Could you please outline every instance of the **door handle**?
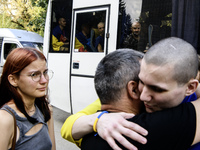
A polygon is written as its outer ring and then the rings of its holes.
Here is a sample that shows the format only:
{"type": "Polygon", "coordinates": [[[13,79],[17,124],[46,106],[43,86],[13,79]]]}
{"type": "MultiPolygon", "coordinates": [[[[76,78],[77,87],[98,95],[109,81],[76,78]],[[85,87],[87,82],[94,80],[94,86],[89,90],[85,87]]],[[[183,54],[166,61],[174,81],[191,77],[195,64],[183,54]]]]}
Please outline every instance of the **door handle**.
{"type": "Polygon", "coordinates": [[[73,64],[73,69],[79,69],[79,63],[75,62],[73,64]]]}

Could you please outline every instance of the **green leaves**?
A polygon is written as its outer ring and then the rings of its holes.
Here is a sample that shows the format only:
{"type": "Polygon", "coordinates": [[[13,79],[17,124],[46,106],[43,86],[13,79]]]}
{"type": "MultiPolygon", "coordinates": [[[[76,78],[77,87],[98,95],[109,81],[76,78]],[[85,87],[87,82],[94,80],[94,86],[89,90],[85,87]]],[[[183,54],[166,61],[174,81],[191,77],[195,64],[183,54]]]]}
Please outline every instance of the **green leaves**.
{"type": "Polygon", "coordinates": [[[45,23],[48,0],[11,0],[9,1],[5,0],[1,0],[0,5],[1,5],[0,10],[0,28],[13,28],[24,29],[30,31],[36,32],[39,34],[43,36],[44,32],[45,23]]]}

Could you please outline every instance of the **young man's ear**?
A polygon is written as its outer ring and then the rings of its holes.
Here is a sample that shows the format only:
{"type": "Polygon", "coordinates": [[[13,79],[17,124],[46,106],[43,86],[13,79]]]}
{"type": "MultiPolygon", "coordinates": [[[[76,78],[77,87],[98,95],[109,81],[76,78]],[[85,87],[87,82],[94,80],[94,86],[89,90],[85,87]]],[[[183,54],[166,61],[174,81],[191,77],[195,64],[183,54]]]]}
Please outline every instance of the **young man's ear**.
{"type": "Polygon", "coordinates": [[[15,75],[10,74],[8,77],[8,80],[11,85],[15,87],[17,87],[18,86],[17,81],[17,79],[15,75]]]}
{"type": "MultiPolygon", "coordinates": [[[[199,84],[199,81],[197,79],[192,79],[188,82],[188,85],[186,90],[186,96],[188,96],[194,93],[194,92],[196,92],[197,89],[199,84]]],[[[199,88],[200,88],[200,87],[199,88]]],[[[200,89],[199,89],[200,90],[200,89]]]]}
{"type": "Polygon", "coordinates": [[[134,81],[129,81],[127,87],[128,95],[134,99],[139,99],[140,94],[138,88],[138,83],[134,81]]]}

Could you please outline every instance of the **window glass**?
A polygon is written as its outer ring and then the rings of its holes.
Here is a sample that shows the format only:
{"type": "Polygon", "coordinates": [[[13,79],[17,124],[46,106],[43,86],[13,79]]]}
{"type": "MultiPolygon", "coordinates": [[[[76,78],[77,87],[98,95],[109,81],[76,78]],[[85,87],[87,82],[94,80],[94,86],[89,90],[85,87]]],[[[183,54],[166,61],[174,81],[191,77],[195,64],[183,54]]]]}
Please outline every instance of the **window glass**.
{"type": "Polygon", "coordinates": [[[52,1],[52,10],[53,8],[52,14],[52,18],[51,31],[50,31],[52,36],[51,37],[50,39],[51,43],[50,48],[50,52],[55,53],[69,53],[70,51],[70,43],[71,25],[72,7],[72,0],[63,1],[57,0],[56,1],[52,1]]]}
{"type": "Polygon", "coordinates": [[[76,22],[75,44],[74,48],[75,52],[104,52],[105,40],[105,22],[106,12],[105,10],[103,11],[95,11],[91,12],[77,13],[76,22]]]}
{"type": "Polygon", "coordinates": [[[171,36],[172,14],[172,2],[168,0],[159,1],[157,0],[120,0],[119,13],[118,31],[118,35],[117,48],[130,48],[144,52],[151,46],[161,39],[171,36]]]}
{"type": "Polygon", "coordinates": [[[37,49],[41,51],[43,51],[43,43],[39,43],[27,42],[22,42],[20,43],[24,46],[22,47],[32,47],[37,49]]]}
{"type": "Polygon", "coordinates": [[[8,58],[7,57],[7,56],[11,50],[18,47],[17,44],[13,43],[5,43],[4,46],[4,59],[8,58]]]}

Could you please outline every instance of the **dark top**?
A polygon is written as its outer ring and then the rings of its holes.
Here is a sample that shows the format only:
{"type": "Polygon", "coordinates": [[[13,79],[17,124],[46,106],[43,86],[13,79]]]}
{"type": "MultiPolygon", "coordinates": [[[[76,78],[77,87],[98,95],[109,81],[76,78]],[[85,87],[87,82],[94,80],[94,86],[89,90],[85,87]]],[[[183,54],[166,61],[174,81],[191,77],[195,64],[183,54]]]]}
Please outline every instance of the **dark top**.
{"type": "Polygon", "coordinates": [[[100,44],[102,48],[103,51],[104,49],[104,37],[100,36],[99,35],[96,39],[95,44],[95,48],[98,49],[98,44],[100,44]]]}
{"type": "Polygon", "coordinates": [[[124,43],[124,48],[130,48],[136,50],[138,49],[138,40],[134,38],[133,34],[129,34],[131,35],[128,35],[126,39],[125,38],[123,45],[124,43]]]}
{"type": "Polygon", "coordinates": [[[92,52],[90,45],[90,38],[88,38],[81,32],[80,32],[76,34],[76,37],[83,46],[84,44],[85,49],[90,52],[92,52]]]}
{"type": "Polygon", "coordinates": [[[58,40],[60,43],[60,41],[65,42],[69,42],[69,40],[65,41],[62,40],[63,37],[67,37],[65,38],[69,39],[69,36],[65,30],[61,30],[61,29],[58,24],[53,30],[52,33],[58,40]]]}
{"type": "MultiPolygon", "coordinates": [[[[130,119],[129,120],[138,124],[147,129],[148,133],[147,137],[146,137],[148,142],[144,145],[134,141],[128,138],[127,139],[140,150],[187,150],[191,145],[193,141],[195,135],[196,125],[196,115],[194,106],[190,103],[184,103],[174,108],[156,112],[152,113],[143,113],[134,117],[130,119]]],[[[110,146],[107,143],[107,142],[100,138],[98,135],[94,136],[97,133],[91,133],[83,138],[83,139],[81,147],[82,150],[111,150],[110,146]]],[[[126,149],[118,143],[118,144],[123,150],[126,149]]]]}

